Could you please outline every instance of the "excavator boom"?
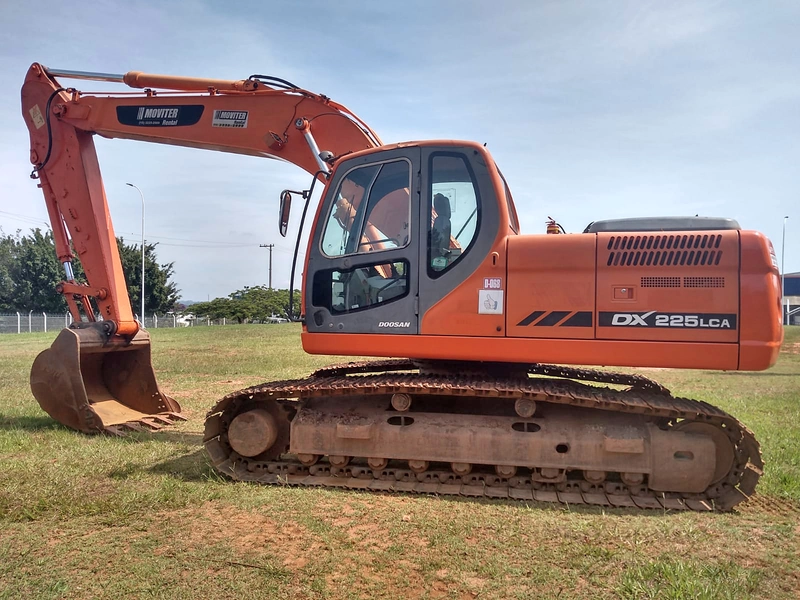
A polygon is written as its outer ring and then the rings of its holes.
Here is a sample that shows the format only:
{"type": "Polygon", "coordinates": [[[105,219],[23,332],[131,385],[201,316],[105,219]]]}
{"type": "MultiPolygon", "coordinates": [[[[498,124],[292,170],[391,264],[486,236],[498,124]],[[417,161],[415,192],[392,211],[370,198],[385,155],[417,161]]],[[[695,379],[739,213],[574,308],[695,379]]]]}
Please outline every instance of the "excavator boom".
{"type": "Polygon", "coordinates": [[[59,258],[64,267],[65,280],[56,288],[66,299],[75,324],[35,360],[30,380],[35,397],[49,414],[69,427],[89,432],[128,426],[155,427],[180,413],[180,405],[159,390],[151,365],[149,337],[133,317],[92,135],[247,154],[288,161],[313,174],[330,169],[319,155],[319,147],[334,157],[381,145],[379,137],[351,111],[324,96],[306,91],[284,80],[259,75],[239,81],[164,76],[132,72],[122,75],[55,70],[34,63],[29,69],[21,94],[23,116],[30,133],[33,174],[43,192],[59,258]],[[56,77],[122,83],[144,92],[93,96],[61,85],[56,77]],[[73,252],[80,258],[87,282],[75,282],[72,265],[73,252]]]}

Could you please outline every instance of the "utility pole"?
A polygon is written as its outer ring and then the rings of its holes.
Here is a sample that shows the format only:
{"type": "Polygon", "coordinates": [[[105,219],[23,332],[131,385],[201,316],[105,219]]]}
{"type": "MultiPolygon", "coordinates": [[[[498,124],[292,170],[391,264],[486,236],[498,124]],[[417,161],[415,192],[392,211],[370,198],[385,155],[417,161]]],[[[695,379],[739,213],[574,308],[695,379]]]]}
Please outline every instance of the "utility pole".
{"type": "Polygon", "coordinates": [[[787,326],[789,319],[789,312],[790,306],[788,302],[788,298],[785,299],[784,261],[785,247],[785,239],[786,223],[789,217],[788,215],[784,217],[783,224],[781,259],[781,308],[783,313],[782,316],[782,324],[787,326]],[[786,305],[784,312],[784,304],[786,305]]]}
{"type": "Polygon", "coordinates": [[[272,252],[275,244],[262,244],[258,247],[264,248],[268,248],[269,250],[269,289],[272,290],[272,252]]]}

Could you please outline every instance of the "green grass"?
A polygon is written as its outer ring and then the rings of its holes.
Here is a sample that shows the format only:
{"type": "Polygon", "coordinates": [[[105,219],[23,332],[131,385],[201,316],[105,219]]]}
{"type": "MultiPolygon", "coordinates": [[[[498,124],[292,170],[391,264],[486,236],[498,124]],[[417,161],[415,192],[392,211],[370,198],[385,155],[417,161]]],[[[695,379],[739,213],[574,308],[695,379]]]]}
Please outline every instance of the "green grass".
{"type": "Polygon", "coordinates": [[[800,330],[789,327],[778,365],[763,373],[719,373],[699,371],[636,370],[670,387],[675,394],[705,400],[734,414],[752,429],[761,443],[766,466],[757,497],[731,514],[647,512],[421,496],[379,495],[331,490],[254,486],[230,482],[215,475],[200,445],[204,414],[216,399],[231,391],[267,380],[300,377],[341,357],[314,357],[302,353],[296,325],[151,330],[154,364],[162,389],[180,401],[190,421],[156,434],[134,434],[124,439],[84,436],[58,425],[39,409],[28,388],[28,373],[35,354],[48,346],[57,333],[0,336],[0,598],[407,598],[791,598],[800,595],[800,330]]]}

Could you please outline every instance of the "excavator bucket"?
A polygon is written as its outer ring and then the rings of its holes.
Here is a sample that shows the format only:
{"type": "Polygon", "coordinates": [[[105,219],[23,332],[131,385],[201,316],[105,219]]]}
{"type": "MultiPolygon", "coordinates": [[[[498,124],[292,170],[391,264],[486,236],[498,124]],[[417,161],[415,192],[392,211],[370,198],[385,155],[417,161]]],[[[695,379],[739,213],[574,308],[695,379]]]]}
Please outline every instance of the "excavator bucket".
{"type": "Polygon", "coordinates": [[[127,345],[110,344],[102,328],[93,325],[83,328],[62,330],[49,349],[42,351],[33,362],[30,378],[32,392],[42,408],[54,419],[71,428],[87,433],[106,433],[120,434],[125,430],[151,429],[155,430],[176,420],[186,420],[180,414],[181,409],[178,403],[161,392],[157,384],[151,361],[150,336],[141,329],[127,345]]]}

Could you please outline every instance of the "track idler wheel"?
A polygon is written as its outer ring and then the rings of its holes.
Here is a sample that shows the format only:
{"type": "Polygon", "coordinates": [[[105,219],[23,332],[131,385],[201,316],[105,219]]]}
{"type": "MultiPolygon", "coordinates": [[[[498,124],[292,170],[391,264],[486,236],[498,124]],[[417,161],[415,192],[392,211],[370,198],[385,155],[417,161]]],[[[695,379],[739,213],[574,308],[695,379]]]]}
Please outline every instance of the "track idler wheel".
{"type": "Polygon", "coordinates": [[[256,459],[262,461],[276,459],[287,451],[289,446],[290,424],[288,419],[281,406],[273,400],[259,401],[255,406],[245,407],[233,418],[228,428],[227,437],[228,443],[233,451],[243,457],[256,459]]]}
{"type": "Polygon", "coordinates": [[[716,461],[715,471],[711,484],[715,484],[721,481],[730,471],[733,467],[735,456],[734,446],[727,434],[724,430],[710,423],[683,421],[676,426],[675,430],[687,433],[693,433],[706,435],[712,439],[715,445],[716,461]]]}
{"type": "Polygon", "coordinates": [[[237,415],[231,423],[228,432],[229,442],[234,451],[244,457],[255,457],[265,452],[274,445],[278,435],[278,428],[274,418],[266,409],[255,409],[237,415]]]}

